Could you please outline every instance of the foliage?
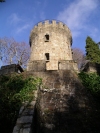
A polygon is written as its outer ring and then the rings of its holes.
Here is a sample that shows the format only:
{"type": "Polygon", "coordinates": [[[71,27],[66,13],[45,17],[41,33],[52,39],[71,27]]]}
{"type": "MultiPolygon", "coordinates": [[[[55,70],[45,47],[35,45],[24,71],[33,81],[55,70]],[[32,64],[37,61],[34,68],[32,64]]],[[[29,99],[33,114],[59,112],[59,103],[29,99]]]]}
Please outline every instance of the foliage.
{"type": "Polygon", "coordinates": [[[21,75],[15,75],[11,76],[1,76],[0,79],[0,132],[7,133],[13,132],[12,131],[12,129],[15,123],[17,116],[18,118],[18,113],[20,108],[22,104],[22,102],[28,101],[28,102],[32,100],[34,97],[34,90],[36,90],[38,85],[42,82],[40,78],[35,78],[31,77],[25,78],[21,75]]]}
{"type": "Polygon", "coordinates": [[[88,36],[86,39],[86,59],[92,61],[90,62],[100,63],[100,50],[98,44],[97,44],[93,41],[91,37],[88,36]]]}
{"type": "Polygon", "coordinates": [[[79,73],[79,76],[85,88],[87,88],[87,90],[91,92],[93,95],[100,96],[100,76],[95,73],[88,73],[83,72],[79,73]]]}

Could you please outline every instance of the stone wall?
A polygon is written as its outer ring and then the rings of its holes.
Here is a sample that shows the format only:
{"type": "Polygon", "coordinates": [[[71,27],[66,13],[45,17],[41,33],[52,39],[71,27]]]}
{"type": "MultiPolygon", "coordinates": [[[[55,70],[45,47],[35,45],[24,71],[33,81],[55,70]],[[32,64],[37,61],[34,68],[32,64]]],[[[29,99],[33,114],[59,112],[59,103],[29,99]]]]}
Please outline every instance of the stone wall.
{"type": "Polygon", "coordinates": [[[72,60],[62,60],[58,62],[58,68],[59,66],[58,70],[73,70],[78,72],[79,70],[78,71],[78,67],[77,63],[72,60]]]}
{"type": "Polygon", "coordinates": [[[58,71],[60,72],[56,72],[48,73],[44,78],[44,86],[40,87],[40,89],[38,95],[37,106],[36,104],[37,110],[37,121],[38,119],[37,126],[38,124],[37,132],[40,133],[77,133],[81,131],[86,129],[82,127],[82,121],[84,124],[85,119],[91,108],[90,107],[87,95],[80,82],[74,73],[70,71],[58,71]]]}
{"type": "Polygon", "coordinates": [[[37,96],[37,91],[35,91],[35,95],[34,93],[35,97],[35,99],[30,103],[27,102],[23,103],[22,107],[20,109],[18,118],[16,122],[16,124],[13,130],[13,133],[34,133],[33,130],[35,131],[35,125],[36,119],[35,118],[36,112],[35,111],[35,107],[37,96]]]}
{"type": "Polygon", "coordinates": [[[96,73],[100,75],[100,64],[99,64],[92,62],[88,62],[81,68],[81,72],[82,71],[89,73],[96,73]]]}
{"type": "Polygon", "coordinates": [[[92,132],[91,127],[93,123],[93,122],[90,123],[92,117],[91,116],[95,113],[94,108],[95,105],[93,100],[91,96],[85,89],[82,85],[75,72],[70,70],[63,70],[55,71],[49,70],[51,71],[41,72],[27,72],[28,75],[35,75],[33,76],[42,78],[43,82],[43,85],[41,85],[38,91],[38,94],[36,104],[36,113],[37,111],[36,118],[36,124],[37,126],[34,133],[76,133],[83,132],[81,133],[87,132],[85,133],[90,133],[92,132]]]}
{"type": "Polygon", "coordinates": [[[35,72],[46,71],[46,62],[44,60],[40,60],[40,62],[38,59],[37,61],[33,61],[28,63],[27,69],[34,72],[35,70],[35,72]]]}
{"type": "Polygon", "coordinates": [[[55,71],[49,70],[51,71],[41,72],[35,72],[31,71],[24,73],[26,76],[31,75],[35,77],[39,77],[43,79],[42,80],[43,84],[38,88],[38,93],[36,97],[35,101],[34,101],[26,107],[22,107],[19,114],[19,118],[17,120],[13,133],[81,133],[94,133],[98,127],[99,127],[98,123],[94,124],[94,119],[96,122],[96,115],[94,116],[95,115],[97,111],[93,98],[86,90],[82,85],[77,75],[74,71],[70,70],[63,70],[55,71]],[[94,129],[93,125],[95,125],[95,131],[91,130],[94,129]]]}
{"type": "Polygon", "coordinates": [[[10,65],[2,66],[0,70],[0,75],[9,74],[14,72],[18,72],[18,68],[16,64],[12,64],[10,65]]]}
{"type": "Polygon", "coordinates": [[[72,60],[67,60],[53,61],[55,60],[48,62],[50,61],[39,60],[41,61],[35,61],[29,62],[27,67],[28,69],[29,70],[35,72],[44,72],[50,70],[51,70],[52,67],[52,70],[73,70],[78,72],[78,68],[77,63],[72,60]]]}

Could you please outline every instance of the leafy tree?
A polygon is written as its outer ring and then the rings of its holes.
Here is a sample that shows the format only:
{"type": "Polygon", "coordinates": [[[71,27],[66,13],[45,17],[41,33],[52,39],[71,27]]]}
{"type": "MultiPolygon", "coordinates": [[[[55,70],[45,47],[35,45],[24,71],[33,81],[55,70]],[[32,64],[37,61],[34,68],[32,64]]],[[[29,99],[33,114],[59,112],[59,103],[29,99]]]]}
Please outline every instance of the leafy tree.
{"type": "Polygon", "coordinates": [[[92,61],[90,62],[100,63],[100,50],[98,44],[97,44],[93,41],[91,37],[88,36],[86,39],[86,48],[85,46],[86,50],[86,59],[92,61]]]}

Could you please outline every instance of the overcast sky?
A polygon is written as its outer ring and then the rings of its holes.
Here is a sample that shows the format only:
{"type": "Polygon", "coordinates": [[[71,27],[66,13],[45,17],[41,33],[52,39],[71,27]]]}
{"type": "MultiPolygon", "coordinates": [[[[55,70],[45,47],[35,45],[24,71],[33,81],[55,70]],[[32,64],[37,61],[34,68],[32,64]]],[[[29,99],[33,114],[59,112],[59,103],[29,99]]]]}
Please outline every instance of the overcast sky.
{"type": "Polygon", "coordinates": [[[48,19],[53,20],[51,19],[59,20],[65,23],[70,29],[72,33],[73,41],[73,45],[71,46],[79,48],[85,51],[85,41],[87,36],[90,36],[96,42],[100,42],[100,0],[4,0],[7,2],[0,2],[0,37],[11,37],[15,38],[16,41],[24,41],[28,43],[29,42],[29,38],[30,32],[34,26],[34,25],[43,20],[48,19]]]}

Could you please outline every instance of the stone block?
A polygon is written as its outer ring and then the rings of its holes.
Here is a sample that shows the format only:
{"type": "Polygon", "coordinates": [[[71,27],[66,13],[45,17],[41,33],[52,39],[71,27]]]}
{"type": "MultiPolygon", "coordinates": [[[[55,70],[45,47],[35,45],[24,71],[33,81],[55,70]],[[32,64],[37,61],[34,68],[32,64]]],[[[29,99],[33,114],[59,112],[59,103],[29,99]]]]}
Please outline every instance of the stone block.
{"type": "Polygon", "coordinates": [[[32,123],[32,120],[33,116],[23,116],[17,119],[17,124],[30,123],[32,123]]]}
{"type": "Polygon", "coordinates": [[[31,116],[29,115],[33,115],[34,111],[34,107],[33,109],[29,108],[26,108],[23,112],[22,116],[23,114],[23,116],[27,115],[31,116]]]}
{"type": "Polygon", "coordinates": [[[58,88],[56,89],[61,88],[61,83],[58,82],[59,83],[55,82],[57,83],[54,83],[54,88],[58,88]]]}
{"type": "Polygon", "coordinates": [[[13,133],[18,133],[20,130],[21,126],[20,125],[16,125],[13,130],[13,133]]]}
{"type": "Polygon", "coordinates": [[[27,70],[29,71],[38,72],[45,71],[46,69],[46,62],[42,60],[38,61],[39,60],[35,61],[30,61],[28,64],[27,70]]]}
{"type": "Polygon", "coordinates": [[[49,61],[51,62],[46,62],[46,70],[58,70],[58,61],[54,60],[49,61]]]}
{"type": "Polygon", "coordinates": [[[36,101],[33,101],[29,104],[34,107],[36,103],[36,101]]]}
{"type": "Polygon", "coordinates": [[[20,109],[19,114],[20,116],[25,108],[25,106],[22,106],[20,109]]]}
{"type": "Polygon", "coordinates": [[[53,83],[47,82],[44,84],[44,87],[49,89],[52,88],[53,88],[53,83]]]}
{"type": "Polygon", "coordinates": [[[46,123],[45,126],[47,128],[51,130],[56,126],[53,124],[46,123]]]}
{"type": "Polygon", "coordinates": [[[22,133],[30,133],[30,128],[24,128],[22,133]]]}
{"type": "Polygon", "coordinates": [[[26,124],[22,126],[25,128],[31,128],[31,124],[26,124]]]}

